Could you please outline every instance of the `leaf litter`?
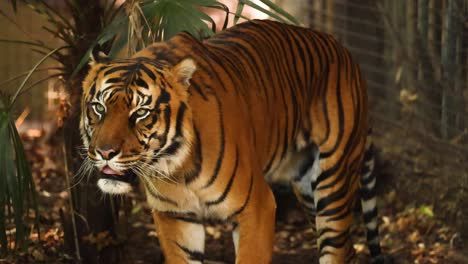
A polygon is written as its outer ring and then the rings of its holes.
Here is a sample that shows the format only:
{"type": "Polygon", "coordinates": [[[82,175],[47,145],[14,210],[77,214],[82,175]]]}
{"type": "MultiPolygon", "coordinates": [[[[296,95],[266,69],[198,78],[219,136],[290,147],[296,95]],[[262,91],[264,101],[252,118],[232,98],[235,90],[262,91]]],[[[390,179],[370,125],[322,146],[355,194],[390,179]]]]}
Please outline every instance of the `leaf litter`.
{"type": "MultiPolygon", "coordinates": [[[[386,190],[381,200],[379,218],[382,250],[393,257],[395,263],[468,263],[468,257],[462,251],[465,246],[457,231],[446,225],[430,204],[404,206],[394,190],[386,190]]],[[[0,263],[73,263],[72,254],[64,248],[64,233],[60,220],[60,210],[66,210],[68,196],[63,178],[64,173],[62,169],[59,152],[49,145],[42,134],[34,133],[32,138],[26,131],[22,136],[32,167],[33,175],[39,195],[39,216],[31,215],[28,221],[32,224],[35,217],[39,217],[41,225],[41,237],[32,228],[30,238],[31,242],[26,250],[0,259],[0,263]]],[[[291,193],[287,194],[277,194],[278,205],[273,264],[312,263],[317,260],[316,232],[311,228],[302,211],[294,201],[291,193]]],[[[121,263],[157,263],[162,260],[162,256],[148,205],[144,202],[144,198],[136,194],[128,215],[129,229],[123,239],[126,254],[121,263]]],[[[233,263],[235,254],[231,234],[233,228],[232,224],[214,224],[206,226],[206,263],[233,263]]],[[[365,229],[361,223],[352,229],[354,245],[360,263],[368,263],[368,252],[365,241],[365,229]]],[[[98,250],[116,245],[116,241],[107,233],[89,235],[84,239],[97,246],[98,250]]],[[[356,222],[360,223],[359,217],[356,217],[356,222]]]]}

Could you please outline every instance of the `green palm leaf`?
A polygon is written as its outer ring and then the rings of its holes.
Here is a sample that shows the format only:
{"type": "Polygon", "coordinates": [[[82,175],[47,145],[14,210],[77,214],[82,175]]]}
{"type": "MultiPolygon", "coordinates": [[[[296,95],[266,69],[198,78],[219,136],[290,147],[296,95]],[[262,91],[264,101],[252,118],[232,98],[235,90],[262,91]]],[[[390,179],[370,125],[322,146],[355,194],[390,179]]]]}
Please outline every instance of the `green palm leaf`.
{"type": "Polygon", "coordinates": [[[234,14],[234,23],[238,22],[239,18],[243,17],[241,14],[245,5],[249,6],[262,12],[279,21],[287,23],[299,24],[298,20],[279,7],[269,0],[261,0],[269,9],[260,6],[249,0],[239,0],[235,13],[230,11],[225,5],[217,0],[151,0],[147,1],[136,1],[135,4],[141,7],[141,15],[137,12],[131,16],[139,15],[144,23],[142,23],[142,28],[132,29],[129,22],[129,14],[120,13],[103,31],[83,57],[74,71],[73,76],[88,62],[90,53],[96,44],[103,44],[109,41],[114,42],[109,53],[111,57],[116,55],[120,50],[131,42],[137,42],[136,46],[138,50],[155,41],[162,41],[170,38],[180,32],[186,31],[201,39],[208,37],[216,33],[216,25],[214,20],[208,15],[201,10],[201,8],[211,8],[220,10],[226,13],[222,29],[225,29],[228,24],[229,14],[234,14]],[[138,40],[129,37],[132,30],[137,31],[144,39],[138,40]]]}
{"type": "MultiPolygon", "coordinates": [[[[14,227],[16,231],[14,238],[12,236],[10,241],[14,241],[15,249],[23,246],[28,234],[26,225],[23,220],[24,216],[31,208],[37,212],[36,193],[33,179],[20,137],[18,133],[11,113],[13,104],[31,76],[42,63],[61,48],[58,48],[51,51],[38,62],[28,73],[14,95],[10,97],[5,94],[0,94],[0,241],[1,249],[0,254],[5,255],[11,247],[8,242],[7,231],[14,227]]],[[[36,227],[39,235],[38,221],[38,217],[36,217],[36,227]]]]}

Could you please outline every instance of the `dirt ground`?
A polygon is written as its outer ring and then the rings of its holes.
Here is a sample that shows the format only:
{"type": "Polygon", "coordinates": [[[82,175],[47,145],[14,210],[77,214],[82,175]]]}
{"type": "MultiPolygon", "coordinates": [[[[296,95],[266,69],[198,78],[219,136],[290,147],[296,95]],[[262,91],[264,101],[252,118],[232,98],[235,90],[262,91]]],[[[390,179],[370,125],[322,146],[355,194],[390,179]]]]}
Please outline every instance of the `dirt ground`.
{"type": "MultiPolygon", "coordinates": [[[[394,263],[468,263],[468,246],[457,231],[442,221],[443,217],[437,214],[432,205],[408,203],[408,197],[402,197],[395,187],[408,188],[408,186],[384,184],[393,180],[396,172],[385,162],[381,162],[377,168],[380,181],[379,188],[379,219],[381,223],[380,231],[383,251],[394,259],[394,263]]],[[[25,252],[14,254],[0,260],[0,263],[73,263],[72,256],[64,250],[64,234],[60,222],[60,210],[67,207],[68,194],[60,162],[56,162],[59,156],[43,139],[24,136],[28,155],[31,159],[34,176],[39,194],[39,217],[41,225],[41,236],[40,241],[36,233],[31,233],[32,242],[25,252]]],[[[150,211],[143,198],[135,194],[133,199],[126,199],[127,206],[126,217],[121,217],[119,231],[122,235],[117,240],[106,234],[95,234],[87,238],[90,243],[94,244],[100,249],[104,249],[108,246],[119,244],[122,249],[122,263],[162,263],[162,256],[157,239],[157,234],[151,221],[150,211]]],[[[317,263],[316,235],[305,218],[288,187],[281,186],[274,188],[278,205],[273,264],[317,263]]],[[[229,225],[206,226],[207,235],[206,254],[207,263],[234,263],[234,250],[229,225]]],[[[352,233],[354,245],[361,263],[368,263],[368,253],[365,243],[365,232],[358,216],[352,233]]]]}

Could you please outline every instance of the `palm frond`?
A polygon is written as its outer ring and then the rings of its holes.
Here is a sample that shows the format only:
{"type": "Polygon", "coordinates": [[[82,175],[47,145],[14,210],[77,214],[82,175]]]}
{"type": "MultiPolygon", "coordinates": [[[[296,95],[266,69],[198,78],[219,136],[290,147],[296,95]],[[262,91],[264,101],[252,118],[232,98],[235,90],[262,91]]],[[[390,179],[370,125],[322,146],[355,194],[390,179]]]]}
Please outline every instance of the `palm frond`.
{"type": "Polygon", "coordinates": [[[110,3],[105,2],[105,10],[115,18],[102,32],[84,55],[72,74],[73,76],[87,63],[90,53],[95,45],[112,41],[113,43],[109,53],[111,57],[116,55],[124,46],[129,45],[131,53],[142,48],[152,42],[166,40],[178,33],[182,31],[186,31],[199,38],[206,38],[216,33],[216,26],[215,22],[211,17],[201,10],[201,8],[214,8],[225,12],[226,14],[223,25],[223,30],[227,27],[229,20],[229,15],[234,13],[234,24],[238,22],[239,18],[243,18],[242,13],[244,6],[249,6],[262,12],[279,21],[287,23],[299,24],[299,21],[291,15],[269,0],[260,0],[266,7],[266,8],[259,5],[250,0],[239,0],[235,13],[231,12],[227,6],[217,0],[161,0],[135,1],[127,2],[117,8],[115,6],[115,0],[110,3]],[[126,9],[126,14],[122,14],[121,9],[126,9]],[[114,12],[109,11],[114,7],[114,12]],[[125,4],[127,8],[122,8],[125,4]]]}
{"type": "Polygon", "coordinates": [[[239,1],[238,5],[237,5],[235,14],[233,23],[236,24],[237,24],[238,21],[241,17],[241,15],[243,11],[245,4],[244,2],[240,1],[239,1]]]}
{"type": "Polygon", "coordinates": [[[42,42],[38,41],[28,41],[24,40],[8,39],[0,39],[0,42],[7,43],[15,44],[19,44],[31,46],[39,48],[41,48],[51,51],[49,50],[53,50],[53,48],[49,47],[42,42]]]}
{"type": "MultiPolygon", "coordinates": [[[[275,13],[276,13],[283,17],[278,21],[281,21],[287,23],[291,23],[297,25],[301,24],[300,21],[280,7],[271,1],[269,0],[259,0],[268,7],[275,13]]],[[[261,9],[257,9],[259,10],[263,12],[261,9]]],[[[241,2],[243,0],[239,1],[241,2]]]]}
{"type": "MultiPolygon", "coordinates": [[[[60,49],[58,48],[53,50],[39,60],[27,74],[13,96],[9,96],[5,94],[0,94],[0,241],[1,249],[0,254],[3,255],[7,253],[9,249],[16,249],[25,245],[24,241],[28,238],[28,234],[23,218],[30,208],[36,211],[37,217],[37,208],[35,188],[32,176],[22,143],[16,128],[11,112],[17,97],[23,90],[27,82],[33,74],[43,62],[60,49]],[[8,231],[14,229],[16,231],[14,237],[10,235],[10,241],[7,235],[8,231]],[[9,242],[15,242],[13,248],[9,242]]],[[[39,235],[38,220],[36,216],[36,228],[39,235]]]]}
{"type": "MultiPolygon", "coordinates": [[[[0,82],[0,87],[2,87],[19,79],[28,75],[30,71],[26,71],[26,72],[21,73],[6,80],[0,82]]],[[[42,68],[37,68],[34,72],[34,73],[38,73],[43,71],[52,70],[63,71],[63,68],[61,67],[46,67],[42,68]]]]}
{"type": "MultiPolygon", "coordinates": [[[[0,209],[0,240],[1,250],[0,254],[5,255],[9,249],[14,249],[24,246],[24,242],[28,235],[27,228],[23,220],[24,215],[31,208],[37,212],[36,194],[34,184],[28,162],[25,155],[24,149],[17,131],[10,111],[3,106],[0,110],[0,209]],[[7,232],[12,229],[16,230],[14,237],[7,239],[7,232]],[[10,242],[14,242],[14,248],[11,246],[10,242]]],[[[6,106],[6,101],[1,105],[6,106]]],[[[6,100],[4,95],[2,101],[6,100]]]]}
{"type": "MultiPolygon", "coordinates": [[[[271,11],[259,5],[252,1],[248,0],[239,0],[239,3],[242,3],[251,7],[266,14],[271,17],[277,20],[286,23],[290,23],[292,22],[296,24],[300,23],[297,20],[291,21],[287,18],[283,17],[283,16],[288,13],[286,12],[270,2],[270,3],[274,8],[275,6],[275,10],[271,11]],[[276,10],[281,10],[283,12],[279,13],[276,11],[276,10]]],[[[269,1],[263,0],[260,1],[264,2],[269,3],[269,1]]]]}
{"type": "Polygon", "coordinates": [[[36,70],[43,62],[54,54],[62,48],[57,48],[53,50],[52,50],[38,61],[29,72],[28,74],[23,81],[10,100],[8,108],[11,109],[11,108],[15,102],[17,97],[21,91],[24,87],[31,76],[36,70]]]}

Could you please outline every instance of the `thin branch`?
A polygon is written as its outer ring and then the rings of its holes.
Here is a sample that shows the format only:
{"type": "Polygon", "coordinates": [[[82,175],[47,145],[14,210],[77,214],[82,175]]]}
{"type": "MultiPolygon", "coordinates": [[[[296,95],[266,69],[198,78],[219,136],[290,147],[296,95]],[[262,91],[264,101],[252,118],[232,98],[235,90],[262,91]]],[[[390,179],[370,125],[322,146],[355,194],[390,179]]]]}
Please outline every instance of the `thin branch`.
{"type": "Polygon", "coordinates": [[[56,77],[62,76],[64,74],[60,73],[55,73],[57,74],[53,74],[39,80],[38,80],[26,88],[22,89],[24,90],[20,92],[18,96],[20,96],[25,93],[32,89],[34,87],[45,81],[52,79],[56,77]]]}
{"type": "Polygon", "coordinates": [[[33,68],[29,71],[28,75],[25,77],[23,81],[20,85],[16,92],[13,96],[10,102],[10,106],[7,108],[11,108],[13,105],[18,95],[21,91],[25,85],[26,83],[37,68],[48,58],[56,52],[62,48],[57,48],[55,49],[39,60],[39,62],[35,64],[33,68]]]}
{"type": "Polygon", "coordinates": [[[11,18],[0,9],[0,15],[4,17],[11,23],[18,28],[20,32],[21,32],[28,37],[28,38],[33,39],[33,38],[30,33],[24,30],[15,20],[11,18]]]}
{"type": "Polygon", "coordinates": [[[48,32],[54,37],[58,38],[62,40],[69,45],[71,45],[74,43],[64,31],[57,27],[57,31],[55,31],[45,26],[41,27],[46,31],[48,32]]]}
{"type": "MultiPolygon", "coordinates": [[[[40,3],[47,9],[45,10],[50,10],[53,14],[59,18],[60,18],[60,21],[57,20],[53,18],[53,16],[48,12],[47,11],[47,15],[54,20],[55,24],[61,24],[65,26],[65,27],[69,29],[74,33],[75,33],[74,27],[71,24],[65,17],[60,14],[57,10],[47,3],[47,1],[40,1],[40,3]]],[[[34,9],[37,10],[39,9],[34,9]]],[[[39,12],[41,12],[40,10],[39,12]]]]}
{"type": "MultiPolygon", "coordinates": [[[[57,52],[58,53],[53,54],[51,57],[55,60],[63,65],[65,65],[65,62],[66,56],[62,54],[57,52]]],[[[38,53],[42,55],[45,55],[48,54],[40,50],[34,49],[30,49],[34,52],[38,53]]],[[[60,49],[58,50],[65,49],[71,49],[71,46],[63,46],[57,49],[60,49]]]]}
{"type": "MultiPolygon", "coordinates": [[[[30,72],[28,71],[27,71],[20,74],[10,78],[4,81],[0,82],[0,88],[8,83],[9,83],[27,75],[30,72]]],[[[51,70],[63,70],[63,68],[61,67],[46,67],[44,68],[40,68],[36,69],[35,73],[42,71],[51,70]]]]}
{"type": "Polygon", "coordinates": [[[40,42],[36,42],[20,40],[2,39],[0,39],[0,42],[10,43],[17,44],[21,44],[34,46],[46,49],[50,51],[51,50],[53,50],[53,48],[46,46],[44,43],[40,42]]]}
{"type": "MultiPolygon", "coordinates": [[[[43,51],[36,49],[32,48],[34,49],[31,49],[31,51],[39,54],[43,56],[47,55],[47,53],[43,51]]],[[[60,58],[59,54],[54,54],[51,56],[49,56],[53,59],[58,62],[60,62],[60,58]]]]}
{"type": "Polygon", "coordinates": [[[65,158],[64,159],[65,178],[68,192],[69,196],[68,200],[70,209],[70,213],[71,217],[73,233],[74,238],[75,250],[76,256],[78,263],[81,263],[81,257],[78,236],[77,228],[75,218],[75,212],[73,202],[73,194],[70,187],[69,170],[67,154],[67,151],[65,143],[65,131],[66,130],[62,129],[62,141],[63,139],[62,147],[62,151],[65,158]]]}

